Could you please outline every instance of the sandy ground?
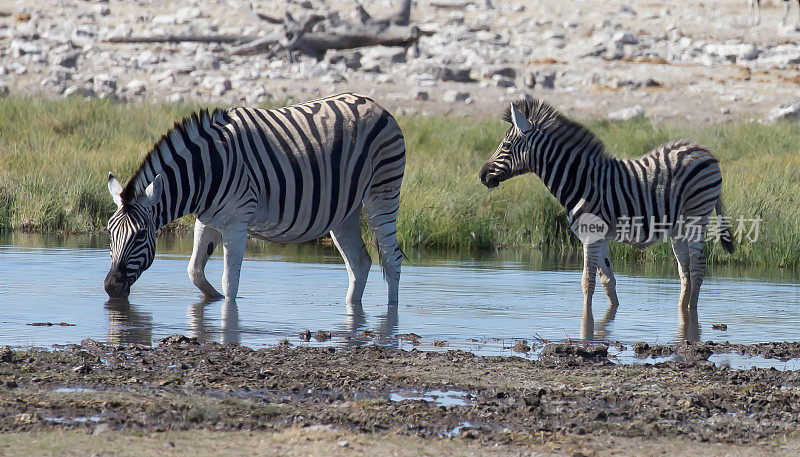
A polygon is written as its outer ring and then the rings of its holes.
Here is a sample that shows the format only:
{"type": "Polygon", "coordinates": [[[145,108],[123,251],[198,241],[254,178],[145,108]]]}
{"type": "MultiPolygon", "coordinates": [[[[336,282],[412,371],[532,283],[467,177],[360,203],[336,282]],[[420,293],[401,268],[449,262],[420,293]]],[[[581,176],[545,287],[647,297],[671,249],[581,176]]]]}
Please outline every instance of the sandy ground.
{"type": "Polygon", "coordinates": [[[799,455],[800,441],[796,437],[780,438],[773,442],[747,446],[718,443],[700,443],[683,439],[599,438],[592,437],[574,438],[546,444],[485,446],[465,440],[449,439],[427,439],[398,435],[367,435],[338,430],[315,430],[293,428],[278,432],[215,432],[211,431],[163,432],[142,434],[114,432],[98,436],[82,432],[62,431],[1,434],[4,446],[0,451],[1,456],[57,455],[62,456],[197,456],[246,456],[261,455],[323,457],[368,455],[373,456],[439,456],[443,455],[501,457],[534,457],[675,456],[719,457],[772,456],[799,455]]]}

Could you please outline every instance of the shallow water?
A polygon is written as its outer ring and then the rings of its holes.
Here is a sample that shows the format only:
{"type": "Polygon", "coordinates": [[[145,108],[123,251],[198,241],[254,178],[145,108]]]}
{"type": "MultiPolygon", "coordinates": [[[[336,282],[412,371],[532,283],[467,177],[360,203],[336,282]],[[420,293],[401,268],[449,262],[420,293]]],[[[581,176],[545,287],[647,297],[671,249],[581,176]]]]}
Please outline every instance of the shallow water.
{"type": "MultiPolygon", "coordinates": [[[[593,339],[632,342],[667,343],[681,339],[727,341],[738,343],[795,340],[800,333],[800,281],[789,272],[711,270],[703,286],[698,316],[681,316],[676,307],[680,283],[671,267],[616,266],[620,307],[613,316],[606,315],[607,300],[600,285],[594,297],[594,323],[582,317],[579,259],[555,257],[526,250],[477,255],[440,253],[411,255],[403,267],[399,307],[385,306],[386,288],[377,265],[372,268],[361,311],[346,308],[344,301],[348,277],[339,256],[330,246],[275,246],[258,242],[250,246],[242,271],[240,297],[235,304],[203,303],[186,274],[191,239],[159,239],[159,256],[134,286],[128,301],[108,301],[102,283],[110,263],[105,239],[84,237],[51,238],[17,234],[0,240],[0,346],[47,346],[80,342],[84,337],[114,343],[152,344],[164,336],[179,333],[224,343],[236,342],[256,348],[275,344],[287,337],[292,344],[327,345],[365,344],[365,339],[354,336],[366,330],[379,334],[378,343],[410,349],[412,342],[395,336],[412,332],[422,337],[418,349],[460,348],[488,355],[512,354],[511,347],[522,338],[541,347],[540,340],[593,339]],[[332,331],[335,337],[328,342],[301,341],[300,332],[332,331]],[[727,331],[711,329],[712,324],[727,324],[727,331]],[[29,324],[47,323],[75,325],[35,326],[29,324]]],[[[206,273],[213,284],[219,284],[223,264],[218,254],[209,263],[206,273]]],[[[720,363],[747,366],[738,356],[724,355],[720,363]]],[[[774,366],[779,362],[765,359],[757,366],[774,366]]]]}

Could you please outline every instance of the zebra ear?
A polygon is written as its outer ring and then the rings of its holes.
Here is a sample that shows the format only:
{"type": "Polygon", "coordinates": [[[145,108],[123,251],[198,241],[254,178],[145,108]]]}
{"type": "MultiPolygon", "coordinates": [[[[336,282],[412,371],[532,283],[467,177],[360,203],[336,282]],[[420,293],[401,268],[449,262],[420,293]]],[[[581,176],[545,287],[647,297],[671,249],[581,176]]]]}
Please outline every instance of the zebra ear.
{"type": "Polygon", "coordinates": [[[122,206],[122,201],[121,197],[122,187],[118,180],[114,177],[113,173],[109,172],[108,179],[108,188],[111,195],[114,201],[118,208],[122,206]]]}
{"type": "Polygon", "coordinates": [[[144,197],[145,202],[148,206],[152,206],[156,204],[161,197],[161,193],[163,186],[161,180],[161,175],[157,175],[150,184],[144,191],[144,197]]]}
{"type": "Polygon", "coordinates": [[[513,126],[522,132],[526,132],[532,128],[532,124],[525,117],[512,103],[511,106],[511,115],[513,126]]]}
{"type": "Polygon", "coordinates": [[[161,197],[163,185],[161,176],[158,173],[155,177],[152,183],[146,188],[145,193],[145,199],[148,206],[153,206],[161,197]]]}

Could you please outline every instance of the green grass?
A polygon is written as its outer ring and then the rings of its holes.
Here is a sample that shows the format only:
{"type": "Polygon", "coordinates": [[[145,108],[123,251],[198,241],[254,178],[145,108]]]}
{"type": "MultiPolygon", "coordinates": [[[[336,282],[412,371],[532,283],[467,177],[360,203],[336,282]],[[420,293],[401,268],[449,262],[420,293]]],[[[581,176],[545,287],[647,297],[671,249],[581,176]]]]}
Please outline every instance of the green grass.
{"type": "MultiPolygon", "coordinates": [[[[89,232],[102,230],[114,207],[106,188],[106,172],[113,171],[123,182],[128,179],[155,140],[178,120],[198,107],[171,105],[130,105],[101,100],[51,100],[23,97],[0,98],[0,231],[23,230],[46,232],[89,232]]],[[[507,126],[498,120],[412,116],[398,119],[406,137],[408,153],[398,230],[402,245],[407,248],[441,248],[478,249],[508,247],[536,247],[562,251],[579,250],[578,239],[569,231],[564,211],[534,175],[516,177],[490,192],[478,182],[477,172],[495,148],[507,126]]],[[[733,257],[723,252],[719,244],[708,244],[710,262],[779,267],[800,267],[800,128],[795,124],[734,123],[719,126],[679,127],[656,125],[645,119],[621,123],[589,122],[590,126],[605,142],[611,152],[624,158],[639,155],[674,137],[689,137],[709,146],[720,160],[724,179],[723,194],[728,216],[762,217],[759,242],[741,244],[733,257]]],[[[665,242],[643,251],[615,243],[612,248],[614,258],[672,261],[671,248],[665,242]]],[[[174,226],[187,229],[192,220],[184,219],[174,226]]]]}

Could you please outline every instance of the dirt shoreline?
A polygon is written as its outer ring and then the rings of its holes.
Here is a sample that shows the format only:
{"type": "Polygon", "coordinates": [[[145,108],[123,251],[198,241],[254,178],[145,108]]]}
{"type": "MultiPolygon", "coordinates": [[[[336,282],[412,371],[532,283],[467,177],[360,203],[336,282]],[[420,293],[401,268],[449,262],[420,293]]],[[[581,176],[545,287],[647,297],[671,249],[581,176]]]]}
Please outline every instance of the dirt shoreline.
{"type": "Polygon", "coordinates": [[[461,351],[433,352],[396,350],[373,345],[343,349],[280,346],[256,350],[234,344],[201,343],[193,338],[173,335],[156,346],[111,346],[89,340],[57,351],[0,349],[0,433],[49,433],[68,430],[98,434],[128,432],[141,434],[197,430],[212,432],[250,431],[280,433],[300,428],[312,432],[336,430],[348,434],[463,440],[480,445],[551,446],[568,442],[581,449],[612,438],[647,442],[656,437],[696,443],[723,443],[734,448],[752,443],[771,450],[796,433],[800,424],[800,373],[767,369],[733,370],[699,358],[648,365],[622,365],[611,363],[601,350],[550,350],[538,360],[509,357],[483,357],[461,351]]]}

